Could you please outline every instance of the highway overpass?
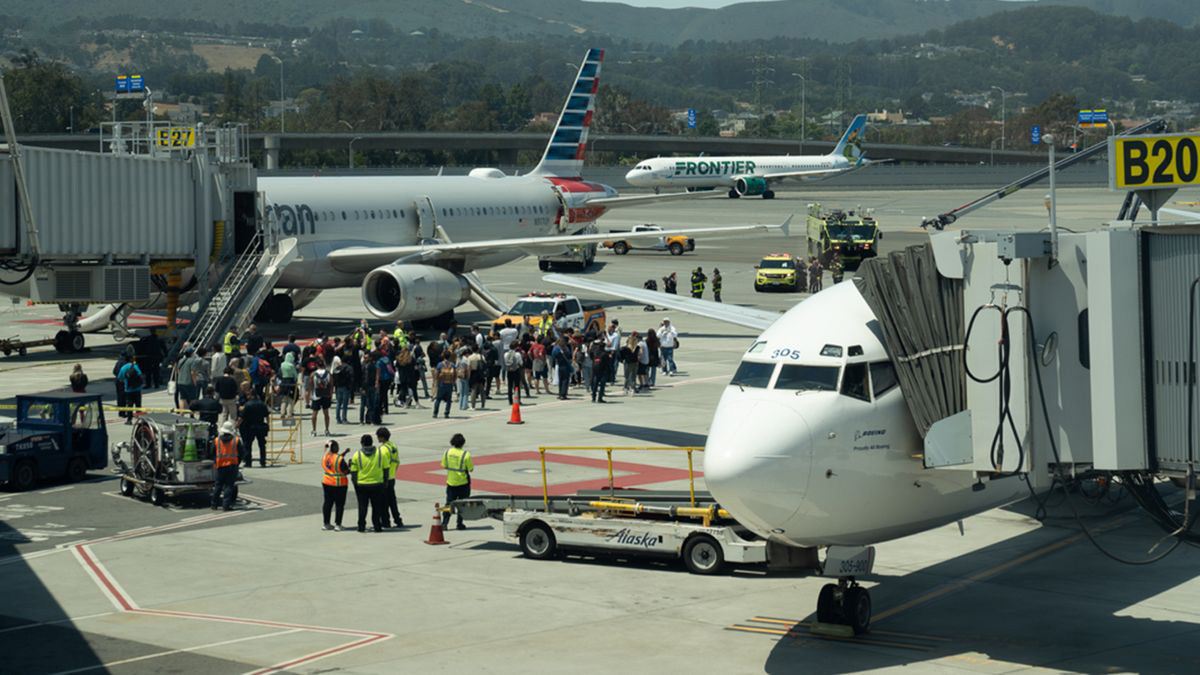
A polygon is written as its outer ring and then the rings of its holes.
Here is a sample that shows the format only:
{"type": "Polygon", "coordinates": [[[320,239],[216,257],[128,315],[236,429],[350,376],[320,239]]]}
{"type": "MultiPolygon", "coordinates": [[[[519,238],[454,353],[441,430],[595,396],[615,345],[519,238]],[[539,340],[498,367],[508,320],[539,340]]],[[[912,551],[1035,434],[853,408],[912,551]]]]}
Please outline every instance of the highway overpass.
{"type": "MultiPolygon", "coordinates": [[[[494,154],[497,164],[515,165],[520,151],[541,151],[547,143],[548,133],[452,132],[345,132],[283,133],[257,132],[249,134],[252,155],[265,150],[265,169],[278,168],[280,150],[336,150],[347,152],[352,142],[354,151],[376,150],[415,151],[486,151],[494,154]]],[[[686,154],[729,155],[734,154],[801,154],[801,145],[795,139],[734,138],[687,136],[614,134],[591,134],[589,150],[642,158],[659,155],[686,154]]],[[[884,144],[867,144],[868,157],[915,163],[1002,164],[1031,164],[1045,162],[1045,152],[959,147],[884,144]]],[[[95,151],[99,149],[99,134],[43,134],[22,136],[21,141],[31,145],[95,151]]],[[[803,144],[803,153],[816,154],[830,152],[835,143],[810,141],[803,144]]]]}

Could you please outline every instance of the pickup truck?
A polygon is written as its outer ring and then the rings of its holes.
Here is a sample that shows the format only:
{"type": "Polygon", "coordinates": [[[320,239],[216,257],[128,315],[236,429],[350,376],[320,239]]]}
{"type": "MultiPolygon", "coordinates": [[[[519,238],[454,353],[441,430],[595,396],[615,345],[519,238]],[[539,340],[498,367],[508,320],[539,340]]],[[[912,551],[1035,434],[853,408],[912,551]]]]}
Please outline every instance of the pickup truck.
{"type": "Polygon", "coordinates": [[[565,327],[573,328],[577,333],[595,332],[600,333],[606,330],[606,313],[600,305],[584,306],[576,296],[557,293],[537,292],[520,297],[508,312],[494,320],[491,324],[497,331],[504,328],[506,319],[511,320],[514,327],[523,332],[536,329],[540,326],[544,312],[554,320],[561,309],[565,320],[565,327]]]}
{"type": "MultiPolygon", "coordinates": [[[[615,254],[623,255],[634,249],[661,251],[668,251],[673,255],[681,255],[687,251],[694,251],[696,246],[693,238],[682,236],[665,234],[657,239],[647,238],[639,238],[626,240],[618,239],[603,241],[603,247],[612,249],[615,254]]],[[[661,227],[652,224],[636,225],[631,232],[644,232],[663,231],[661,227]]],[[[619,234],[630,230],[612,230],[610,234],[619,234]]]]}

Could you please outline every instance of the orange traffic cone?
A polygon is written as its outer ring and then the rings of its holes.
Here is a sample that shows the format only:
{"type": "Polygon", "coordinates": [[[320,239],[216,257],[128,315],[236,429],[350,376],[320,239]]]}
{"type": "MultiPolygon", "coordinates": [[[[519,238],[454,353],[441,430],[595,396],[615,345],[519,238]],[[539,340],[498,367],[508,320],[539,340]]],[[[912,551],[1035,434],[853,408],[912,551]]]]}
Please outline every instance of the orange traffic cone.
{"type": "Polygon", "coordinates": [[[444,538],[443,533],[441,511],[439,503],[435,503],[435,513],[429,536],[429,537],[424,543],[432,545],[443,545],[448,543],[444,538]]]}
{"type": "Polygon", "coordinates": [[[520,402],[519,398],[513,403],[511,413],[510,419],[507,423],[511,425],[517,425],[524,424],[521,416],[520,407],[520,402]]]}

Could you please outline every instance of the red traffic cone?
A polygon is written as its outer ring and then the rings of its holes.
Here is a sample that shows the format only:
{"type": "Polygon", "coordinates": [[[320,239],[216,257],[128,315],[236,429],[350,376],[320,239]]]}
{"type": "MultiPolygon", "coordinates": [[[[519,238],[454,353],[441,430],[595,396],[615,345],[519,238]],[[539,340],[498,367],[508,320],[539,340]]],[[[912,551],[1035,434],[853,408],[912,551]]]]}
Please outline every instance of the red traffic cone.
{"type": "Polygon", "coordinates": [[[443,545],[449,543],[444,539],[443,532],[440,504],[435,503],[435,513],[428,539],[424,543],[432,545],[443,545]]]}
{"type": "Polygon", "coordinates": [[[519,425],[524,423],[521,416],[520,407],[520,403],[519,398],[513,403],[512,407],[510,419],[507,423],[511,425],[519,425]]]}

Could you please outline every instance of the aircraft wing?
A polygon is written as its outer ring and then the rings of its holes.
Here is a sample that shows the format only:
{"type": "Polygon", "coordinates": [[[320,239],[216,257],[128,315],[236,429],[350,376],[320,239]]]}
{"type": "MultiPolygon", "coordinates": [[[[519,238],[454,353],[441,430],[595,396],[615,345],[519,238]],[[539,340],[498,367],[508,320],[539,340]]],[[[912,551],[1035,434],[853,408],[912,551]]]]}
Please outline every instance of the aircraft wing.
{"type": "Polygon", "coordinates": [[[1191,222],[1200,221],[1200,213],[1193,211],[1169,208],[1164,207],[1159,210],[1160,216],[1164,213],[1180,217],[1183,222],[1191,222]]]}
{"type": "Polygon", "coordinates": [[[655,231],[541,236],[456,243],[434,243],[419,245],[380,247],[348,247],[335,250],[326,255],[334,269],[348,273],[365,273],[377,267],[410,257],[418,264],[429,264],[441,259],[500,249],[517,249],[530,254],[559,251],[565,246],[595,243],[616,239],[658,239],[664,236],[707,234],[768,233],[780,231],[786,236],[790,234],[791,215],[783,223],[684,228],[655,231]]]}
{"type": "Polygon", "coordinates": [[[844,173],[848,170],[844,168],[832,168],[828,169],[823,169],[796,171],[776,172],[775,173],[761,174],[761,177],[771,181],[784,179],[797,178],[801,179],[809,177],[827,176],[844,173]]]}
{"type": "Polygon", "coordinates": [[[714,190],[704,190],[702,191],[661,194],[648,194],[595,198],[584,202],[583,206],[603,206],[610,209],[615,208],[640,205],[657,202],[718,196],[725,197],[725,192],[714,190]]]}
{"type": "Polygon", "coordinates": [[[543,275],[543,280],[550,283],[571,287],[654,306],[661,306],[761,331],[767,328],[783,315],[777,312],[750,308],[687,297],[581,277],[556,274],[543,275]]]}

